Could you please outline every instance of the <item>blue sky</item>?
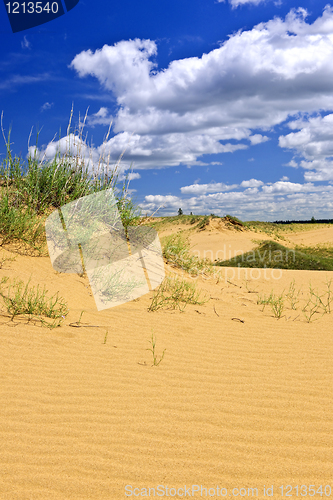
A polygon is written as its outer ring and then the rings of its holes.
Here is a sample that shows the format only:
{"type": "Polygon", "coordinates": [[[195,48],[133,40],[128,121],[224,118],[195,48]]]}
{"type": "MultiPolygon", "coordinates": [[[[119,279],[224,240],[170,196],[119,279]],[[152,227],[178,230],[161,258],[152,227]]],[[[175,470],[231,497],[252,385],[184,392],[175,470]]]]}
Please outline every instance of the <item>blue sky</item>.
{"type": "MultiPolygon", "coordinates": [[[[74,103],[73,127],[79,127],[88,109],[80,152],[95,166],[109,155],[113,165],[126,147],[121,163],[124,172],[132,166],[131,194],[144,212],[151,213],[160,207],[159,215],[175,215],[181,206],[184,213],[224,215],[228,213],[245,220],[333,218],[333,7],[321,0],[224,0],[126,0],[107,2],[100,0],[80,0],[79,4],[65,15],[41,26],[12,34],[4,4],[0,3],[0,106],[5,134],[11,129],[12,152],[23,157],[36,153],[50,160],[57,149],[64,152],[68,122],[74,103]],[[109,139],[103,142],[112,121],[109,139]],[[34,150],[39,129],[38,151],[34,150]],[[33,126],[29,150],[28,139],[33,126]]],[[[5,157],[5,142],[0,136],[0,160],[5,157]]]]}

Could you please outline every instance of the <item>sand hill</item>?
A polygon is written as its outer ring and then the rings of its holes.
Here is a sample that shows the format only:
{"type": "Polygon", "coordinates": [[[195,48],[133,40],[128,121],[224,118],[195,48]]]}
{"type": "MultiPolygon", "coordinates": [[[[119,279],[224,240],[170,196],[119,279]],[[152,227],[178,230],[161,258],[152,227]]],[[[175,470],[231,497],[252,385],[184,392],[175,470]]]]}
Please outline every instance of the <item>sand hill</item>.
{"type": "MultiPolygon", "coordinates": [[[[51,330],[22,318],[11,321],[2,308],[0,319],[1,344],[0,385],[1,396],[0,431],[1,443],[0,500],[114,500],[144,496],[145,488],[155,488],[155,499],[169,488],[169,497],[184,498],[185,484],[193,499],[217,496],[240,496],[252,496],[250,488],[258,488],[258,498],[281,498],[290,492],[301,495],[301,485],[315,485],[316,498],[328,496],[328,484],[332,489],[333,425],[332,381],[333,377],[333,314],[314,313],[309,322],[300,307],[308,298],[310,284],[323,298],[328,289],[325,281],[333,278],[333,272],[291,271],[222,268],[219,275],[198,277],[195,285],[210,299],[202,305],[188,305],[184,311],[170,310],[148,311],[153,293],[118,307],[97,312],[87,278],[54,272],[48,257],[31,257],[14,254],[4,249],[0,253],[0,280],[5,276],[46,287],[50,294],[58,292],[68,302],[69,312],[61,327],[51,330]],[[272,308],[257,301],[273,291],[276,296],[289,291],[292,282],[299,293],[299,305],[286,302],[279,320],[272,308]],[[152,366],[151,335],[156,337],[156,357],[166,352],[159,366],[152,366]]],[[[205,228],[189,233],[193,251],[214,259],[217,251],[246,251],[255,247],[254,240],[268,239],[267,235],[237,229],[212,220],[205,228]]],[[[314,244],[333,241],[333,227],[326,227],[285,235],[284,244],[314,244]]],[[[161,229],[161,236],[189,229],[174,225],[161,229]]],[[[167,275],[183,274],[166,263],[167,275]]]]}

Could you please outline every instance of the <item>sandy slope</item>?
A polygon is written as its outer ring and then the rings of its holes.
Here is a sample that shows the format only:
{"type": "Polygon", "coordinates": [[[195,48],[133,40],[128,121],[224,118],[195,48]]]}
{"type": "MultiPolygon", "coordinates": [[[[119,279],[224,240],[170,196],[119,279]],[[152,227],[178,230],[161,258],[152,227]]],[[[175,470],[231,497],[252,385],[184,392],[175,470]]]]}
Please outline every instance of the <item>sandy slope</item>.
{"type": "Polygon", "coordinates": [[[333,229],[332,225],[330,225],[325,227],[321,228],[320,227],[316,229],[308,231],[296,232],[292,235],[288,235],[288,239],[295,244],[308,246],[314,245],[318,245],[328,244],[333,245],[333,229]]]}
{"type": "MultiPolygon", "coordinates": [[[[333,369],[332,314],[315,315],[315,321],[307,323],[302,311],[286,308],[281,319],[274,318],[270,309],[257,305],[257,293],[283,292],[294,279],[302,301],[307,295],[310,282],[324,292],[326,278],[333,278],[333,273],[288,271],[272,271],[221,269],[221,276],[210,279],[199,278],[197,284],[211,299],[203,305],[188,306],[183,314],[177,311],[147,312],[152,294],[115,308],[97,312],[87,280],[76,275],[57,274],[52,268],[49,259],[18,256],[15,262],[6,262],[0,270],[0,276],[16,277],[46,286],[52,294],[57,290],[68,302],[70,312],[62,327],[51,330],[0,317],[1,332],[0,493],[1,500],[125,499],[125,485],[139,488],[163,486],[179,488],[200,485],[207,488],[228,488],[228,497],[233,488],[258,488],[258,498],[264,498],[264,486],[274,486],[273,498],[281,498],[281,485],[332,485],[333,431],[332,377],[333,369]],[[151,366],[153,357],[147,350],[152,331],[156,337],[158,356],[165,349],[165,357],[158,367],[151,366]],[[68,324],[78,321],[82,309],[84,326],[76,328],[68,324]]],[[[205,246],[208,237],[206,231],[196,234],[198,244],[205,246]]],[[[230,231],[223,241],[244,237],[230,231]]],[[[207,498],[199,492],[191,498],[207,498]]]]}

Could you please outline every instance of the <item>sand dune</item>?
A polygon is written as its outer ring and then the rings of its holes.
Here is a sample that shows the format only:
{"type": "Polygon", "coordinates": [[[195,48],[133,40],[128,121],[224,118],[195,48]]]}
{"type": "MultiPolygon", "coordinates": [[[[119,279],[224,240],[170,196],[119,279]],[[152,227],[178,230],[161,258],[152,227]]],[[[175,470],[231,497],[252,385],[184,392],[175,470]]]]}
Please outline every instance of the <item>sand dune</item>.
{"type": "MultiPolygon", "coordinates": [[[[309,485],[332,487],[333,429],[332,377],[333,371],[332,314],[316,315],[309,324],[300,310],[293,310],[287,305],[281,319],[275,319],[271,309],[257,304],[258,294],[281,293],[294,280],[302,301],[306,299],[310,283],[324,293],[326,279],[333,278],[333,273],[306,271],[253,270],[222,268],[220,277],[197,278],[197,286],[211,299],[203,305],[188,305],[184,312],[168,310],[147,312],[152,293],[118,307],[98,312],[86,277],[55,273],[47,257],[37,258],[16,255],[16,261],[4,263],[0,275],[44,285],[52,293],[58,292],[67,300],[70,311],[62,326],[53,330],[27,324],[25,320],[0,317],[1,344],[0,385],[1,396],[0,437],[1,441],[0,500],[48,500],[121,499],[129,497],[134,488],[183,488],[198,485],[218,494],[217,487],[228,489],[227,496],[232,496],[232,488],[258,488],[258,498],[264,499],[264,489],[273,486],[273,498],[282,498],[280,486],[292,486],[296,497],[296,486],[309,485]],[[160,366],[152,366],[152,354],[147,350],[152,333],[156,336],[157,356],[166,350],[160,366]],[[84,309],[81,326],[74,327],[84,309]]],[[[257,236],[252,232],[195,232],[192,243],[207,250],[226,244],[246,250],[257,236]]],[[[307,232],[302,237],[316,244],[316,237],[307,232]]],[[[171,274],[176,271],[166,264],[166,273],[171,274]]],[[[192,498],[207,498],[199,491],[192,498]]],[[[319,241],[324,234],[317,231],[319,241]]]]}

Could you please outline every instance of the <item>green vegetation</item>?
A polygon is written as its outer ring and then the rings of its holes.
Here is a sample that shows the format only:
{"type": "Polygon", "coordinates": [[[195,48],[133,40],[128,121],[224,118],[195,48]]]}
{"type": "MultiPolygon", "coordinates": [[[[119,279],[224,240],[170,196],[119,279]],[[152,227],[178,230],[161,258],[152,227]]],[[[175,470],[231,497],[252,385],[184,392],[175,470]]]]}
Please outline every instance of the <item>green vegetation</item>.
{"type": "Polygon", "coordinates": [[[320,247],[315,248],[309,247],[299,247],[295,249],[291,249],[272,241],[265,241],[252,251],[247,252],[242,255],[237,256],[229,260],[221,261],[217,262],[216,265],[226,267],[266,268],[290,269],[307,270],[333,270],[333,247],[327,247],[324,248],[320,247]]]}
{"type": "MultiPolygon", "coordinates": [[[[82,138],[82,128],[78,134],[74,131],[70,133],[70,123],[66,134],[71,138],[70,142],[77,143],[75,155],[71,153],[70,148],[62,156],[59,151],[52,161],[45,161],[36,155],[37,147],[27,161],[13,155],[10,146],[10,130],[6,141],[6,157],[0,166],[0,246],[15,242],[19,248],[36,255],[40,255],[46,252],[46,241],[44,227],[45,220],[50,213],[65,204],[84,196],[110,188],[114,190],[121,219],[126,230],[128,226],[138,224],[140,216],[140,210],[128,196],[128,177],[124,182],[122,188],[118,188],[119,161],[115,166],[111,167],[109,163],[109,155],[106,160],[101,156],[95,171],[83,158],[81,149],[84,142],[82,138]]],[[[3,127],[2,132],[5,139],[3,127]]]]}
{"type": "Polygon", "coordinates": [[[182,269],[191,275],[196,276],[200,274],[210,274],[213,270],[211,261],[207,259],[202,259],[190,254],[190,244],[187,238],[180,234],[177,234],[166,237],[162,239],[163,255],[168,262],[174,266],[182,269]]]}
{"type": "Polygon", "coordinates": [[[162,355],[161,355],[159,360],[157,360],[157,356],[155,351],[156,349],[156,336],[155,338],[152,332],[152,336],[150,341],[147,341],[151,344],[151,348],[147,348],[147,350],[152,352],[153,361],[153,365],[151,366],[157,366],[160,364],[164,357],[166,349],[164,349],[162,355]]]}
{"type": "MultiPolygon", "coordinates": [[[[275,318],[280,319],[282,317],[283,312],[287,310],[287,301],[289,301],[290,309],[296,312],[301,301],[300,310],[308,324],[314,319],[318,319],[318,315],[330,314],[332,309],[331,305],[333,301],[333,292],[331,289],[332,283],[332,279],[325,281],[326,291],[320,293],[318,290],[314,290],[310,282],[308,295],[300,300],[299,296],[303,294],[300,289],[296,291],[294,279],[290,284],[288,292],[286,294],[283,292],[279,295],[275,295],[272,291],[269,297],[258,295],[257,304],[263,306],[262,312],[268,304],[271,306],[272,312],[275,318]]],[[[300,314],[295,319],[298,318],[300,314]]]]}
{"type": "Polygon", "coordinates": [[[187,304],[196,304],[200,305],[207,302],[207,298],[200,299],[201,291],[196,291],[196,287],[194,283],[190,283],[177,277],[167,277],[155,291],[150,305],[148,311],[154,312],[162,308],[173,309],[173,310],[178,309],[183,312],[187,304]]]}
{"type": "Polygon", "coordinates": [[[52,328],[59,326],[68,313],[68,307],[64,300],[56,294],[51,297],[47,297],[48,290],[40,290],[38,284],[36,289],[33,287],[29,287],[30,279],[26,285],[20,280],[16,280],[10,285],[8,277],[3,277],[0,282],[0,296],[5,307],[5,312],[10,316],[11,322],[17,316],[22,315],[30,321],[40,322],[43,325],[52,328]],[[46,321],[45,318],[50,318],[54,320],[52,323],[46,321]]]}
{"type": "Polygon", "coordinates": [[[248,224],[241,221],[235,217],[228,215],[224,217],[221,217],[214,214],[206,215],[193,215],[191,211],[191,215],[185,215],[183,214],[175,216],[167,217],[161,217],[155,218],[158,220],[151,220],[148,224],[157,229],[162,229],[166,225],[175,225],[179,224],[190,225],[195,229],[202,229],[209,224],[210,220],[215,219],[219,219],[225,222],[229,225],[236,228],[240,226],[246,228],[248,224]]]}
{"type": "Polygon", "coordinates": [[[263,305],[263,309],[264,311],[266,305],[270,305],[275,318],[279,319],[283,316],[282,315],[284,308],[284,295],[282,294],[278,296],[275,296],[272,291],[268,298],[265,297],[267,296],[262,297],[258,297],[258,299],[257,303],[261,305],[263,305]]]}

